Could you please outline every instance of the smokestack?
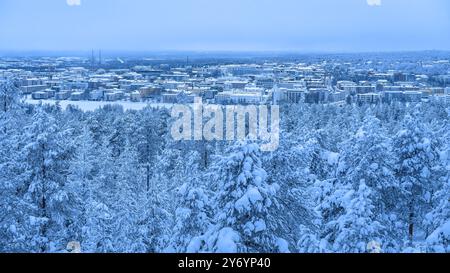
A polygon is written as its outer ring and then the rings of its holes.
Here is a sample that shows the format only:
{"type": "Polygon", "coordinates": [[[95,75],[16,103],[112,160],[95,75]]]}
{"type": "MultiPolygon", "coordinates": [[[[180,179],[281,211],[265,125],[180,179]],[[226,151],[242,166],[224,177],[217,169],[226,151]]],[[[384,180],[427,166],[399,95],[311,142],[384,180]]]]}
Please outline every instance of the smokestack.
{"type": "Polygon", "coordinates": [[[92,66],[94,66],[95,60],[94,51],[92,48],[91,57],[91,62],[92,66]]]}

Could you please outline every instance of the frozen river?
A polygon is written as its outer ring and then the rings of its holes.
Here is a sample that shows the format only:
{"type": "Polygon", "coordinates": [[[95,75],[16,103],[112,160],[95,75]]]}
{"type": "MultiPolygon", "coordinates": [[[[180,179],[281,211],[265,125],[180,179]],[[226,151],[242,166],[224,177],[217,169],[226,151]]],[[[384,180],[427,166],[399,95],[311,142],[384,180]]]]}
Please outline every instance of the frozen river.
{"type": "MultiPolygon", "coordinates": [[[[147,106],[153,107],[155,108],[159,107],[163,107],[170,108],[173,104],[156,103],[152,102],[142,102],[120,101],[111,102],[103,101],[78,101],[62,100],[58,102],[62,108],[62,109],[66,109],[68,105],[76,106],[83,111],[94,111],[106,105],[120,105],[126,110],[141,110],[147,106]]],[[[44,100],[35,100],[28,96],[24,102],[31,104],[38,104],[42,101],[42,104],[46,104],[55,105],[57,101],[52,99],[44,100]]]]}

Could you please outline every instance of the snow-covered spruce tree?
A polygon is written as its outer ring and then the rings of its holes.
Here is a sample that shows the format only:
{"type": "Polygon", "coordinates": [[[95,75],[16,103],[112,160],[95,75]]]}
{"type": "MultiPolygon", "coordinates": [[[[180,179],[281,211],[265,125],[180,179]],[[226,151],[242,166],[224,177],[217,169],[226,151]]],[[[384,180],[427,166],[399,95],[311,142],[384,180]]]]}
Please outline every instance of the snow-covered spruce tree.
{"type": "Polygon", "coordinates": [[[214,206],[218,211],[215,218],[216,224],[208,239],[208,251],[215,252],[256,252],[260,253],[277,252],[288,252],[286,241],[273,235],[277,225],[276,216],[269,213],[270,207],[276,204],[276,193],[279,188],[277,184],[267,185],[267,173],[262,169],[258,145],[247,141],[239,141],[230,148],[227,156],[222,157],[218,163],[212,168],[217,174],[216,186],[217,194],[214,206]]]}
{"type": "Polygon", "coordinates": [[[407,114],[403,122],[403,129],[398,132],[394,138],[394,152],[397,159],[395,167],[395,174],[403,192],[403,196],[399,201],[400,209],[399,214],[406,226],[404,230],[410,244],[412,244],[418,231],[420,232],[426,212],[430,210],[430,199],[437,183],[435,183],[441,179],[435,175],[440,172],[435,171],[441,164],[438,152],[439,148],[436,140],[426,127],[426,126],[419,121],[417,117],[413,117],[407,114]]]}

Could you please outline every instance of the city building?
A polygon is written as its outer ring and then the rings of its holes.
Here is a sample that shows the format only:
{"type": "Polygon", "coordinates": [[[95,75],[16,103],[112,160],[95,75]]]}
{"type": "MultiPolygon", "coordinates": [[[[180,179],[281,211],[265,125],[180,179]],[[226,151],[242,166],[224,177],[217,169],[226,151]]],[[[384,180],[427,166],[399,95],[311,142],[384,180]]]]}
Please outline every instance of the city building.
{"type": "Polygon", "coordinates": [[[382,99],[381,94],[379,93],[367,93],[365,94],[359,94],[357,95],[357,99],[358,103],[367,104],[373,104],[380,103],[382,99]]]}

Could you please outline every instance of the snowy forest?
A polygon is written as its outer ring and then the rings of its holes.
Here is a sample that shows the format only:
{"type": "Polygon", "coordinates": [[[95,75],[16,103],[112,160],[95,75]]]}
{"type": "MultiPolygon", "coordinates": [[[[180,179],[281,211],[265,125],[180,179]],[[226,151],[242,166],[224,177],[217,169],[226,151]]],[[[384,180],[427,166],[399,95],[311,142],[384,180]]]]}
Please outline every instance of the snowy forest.
{"type": "Polygon", "coordinates": [[[31,253],[66,252],[69,242],[80,242],[82,252],[97,253],[280,253],[358,253],[371,252],[371,246],[379,247],[381,252],[450,252],[450,107],[440,102],[409,104],[401,103],[370,105],[326,105],[298,104],[281,106],[280,147],[274,152],[260,152],[259,143],[250,141],[224,142],[190,141],[174,142],[169,133],[171,119],[169,109],[148,107],[142,110],[124,110],[119,106],[106,106],[90,113],[71,106],[64,110],[58,106],[25,104],[13,82],[0,86],[0,252],[22,252],[31,253]]]}

